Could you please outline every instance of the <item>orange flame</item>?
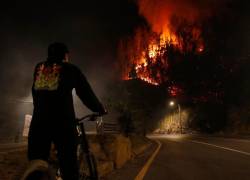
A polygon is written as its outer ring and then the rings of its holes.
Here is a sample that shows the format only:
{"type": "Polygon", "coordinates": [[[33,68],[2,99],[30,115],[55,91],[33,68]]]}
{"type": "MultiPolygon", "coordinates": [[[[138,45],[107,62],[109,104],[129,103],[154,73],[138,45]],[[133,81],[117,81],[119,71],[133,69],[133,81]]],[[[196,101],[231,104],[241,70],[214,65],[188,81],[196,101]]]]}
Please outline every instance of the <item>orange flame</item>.
{"type": "Polygon", "coordinates": [[[129,79],[138,78],[151,84],[158,85],[169,79],[162,73],[168,71],[171,51],[175,51],[181,53],[192,52],[198,54],[202,53],[205,48],[202,36],[201,27],[195,22],[199,18],[199,14],[190,4],[181,3],[181,5],[177,3],[173,3],[173,0],[138,0],[139,12],[141,15],[145,17],[151,27],[150,31],[146,30],[146,28],[138,28],[133,38],[121,43],[120,47],[121,55],[120,59],[123,61],[123,79],[129,79]]]}

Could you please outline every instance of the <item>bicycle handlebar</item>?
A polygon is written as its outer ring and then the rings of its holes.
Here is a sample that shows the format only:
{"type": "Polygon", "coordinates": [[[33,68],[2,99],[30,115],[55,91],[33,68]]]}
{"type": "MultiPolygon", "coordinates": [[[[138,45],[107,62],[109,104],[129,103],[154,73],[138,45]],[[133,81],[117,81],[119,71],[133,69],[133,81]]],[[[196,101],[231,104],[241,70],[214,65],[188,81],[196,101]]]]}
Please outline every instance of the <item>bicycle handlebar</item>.
{"type": "Polygon", "coordinates": [[[88,120],[89,121],[95,121],[97,117],[100,117],[104,115],[105,114],[95,113],[91,113],[93,114],[89,114],[81,118],[77,118],[76,121],[77,119],[77,123],[83,123],[83,122],[88,120]]]}

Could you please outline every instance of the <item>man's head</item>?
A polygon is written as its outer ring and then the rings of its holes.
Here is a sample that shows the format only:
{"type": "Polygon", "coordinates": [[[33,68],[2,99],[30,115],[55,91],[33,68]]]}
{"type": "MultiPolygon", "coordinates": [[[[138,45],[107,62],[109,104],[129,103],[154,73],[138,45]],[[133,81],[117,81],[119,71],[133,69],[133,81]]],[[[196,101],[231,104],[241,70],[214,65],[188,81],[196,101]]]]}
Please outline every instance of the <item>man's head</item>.
{"type": "Polygon", "coordinates": [[[69,51],[66,45],[62,43],[58,42],[57,42],[50,44],[48,48],[48,60],[51,61],[61,62],[64,61],[68,61],[69,55],[68,56],[69,52],[69,51]]]}

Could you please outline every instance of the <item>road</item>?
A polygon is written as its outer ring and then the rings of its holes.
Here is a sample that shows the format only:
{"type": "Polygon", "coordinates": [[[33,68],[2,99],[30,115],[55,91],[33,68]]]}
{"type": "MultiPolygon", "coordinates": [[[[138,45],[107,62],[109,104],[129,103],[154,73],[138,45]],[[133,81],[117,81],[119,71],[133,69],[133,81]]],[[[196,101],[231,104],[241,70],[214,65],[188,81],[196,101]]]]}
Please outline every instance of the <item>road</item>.
{"type": "Polygon", "coordinates": [[[159,140],[162,144],[161,149],[154,160],[145,177],[144,180],[156,179],[191,180],[202,180],[200,179],[208,180],[233,179],[231,180],[242,179],[250,180],[250,141],[246,140],[232,139],[218,138],[212,137],[190,136],[156,136],[151,138],[159,140]]]}
{"type": "Polygon", "coordinates": [[[23,142],[23,143],[0,144],[0,179],[3,180],[15,180],[20,179],[21,176],[27,166],[28,163],[27,158],[27,151],[26,153],[27,147],[27,143],[23,142]]]}
{"type": "MultiPolygon", "coordinates": [[[[246,139],[226,138],[209,136],[191,135],[156,135],[152,136],[149,136],[152,140],[160,142],[161,147],[157,153],[155,153],[158,146],[157,142],[142,155],[126,164],[123,168],[117,170],[106,177],[105,180],[134,180],[144,167],[149,168],[144,172],[144,176],[140,176],[138,180],[144,179],[145,180],[224,180],[250,180],[250,139],[246,139]],[[147,164],[151,158],[152,164],[147,164]],[[151,157],[155,154],[154,158],[151,157]]],[[[23,159],[27,158],[25,153],[21,153],[26,146],[25,142],[19,144],[6,144],[0,146],[0,167],[17,167],[21,168],[20,164],[24,164],[23,159]],[[8,157],[11,158],[9,161],[8,157]]],[[[16,168],[7,168],[10,172],[7,173],[15,174],[16,168]]],[[[0,176],[3,174],[0,170],[0,176]]]]}
{"type": "MultiPolygon", "coordinates": [[[[161,142],[161,147],[148,169],[145,173],[144,180],[218,180],[250,180],[250,140],[244,139],[239,139],[203,136],[177,135],[155,135],[149,137],[152,139],[161,142]]],[[[132,163],[123,169],[113,174],[112,179],[120,180],[127,179],[135,179],[135,173],[133,174],[136,168],[137,175],[145,164],[155,151],[156,147],[155,147],[147,158],[147,160],[138,161],[137,163],[132,163]],[[133,167],[133,170],[130,168],[133,167]]]]}

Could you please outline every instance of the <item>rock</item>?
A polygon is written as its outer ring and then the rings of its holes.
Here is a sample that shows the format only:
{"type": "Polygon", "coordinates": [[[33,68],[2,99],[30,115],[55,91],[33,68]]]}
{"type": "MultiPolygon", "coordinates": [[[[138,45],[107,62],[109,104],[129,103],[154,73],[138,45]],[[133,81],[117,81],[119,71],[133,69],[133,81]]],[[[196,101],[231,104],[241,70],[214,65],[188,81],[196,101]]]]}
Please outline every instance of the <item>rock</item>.
{"type": "Polygon", "coordinates": [[[95,142],[91,142],[90,145],[90,151],[94,154],[96,159],[102,161],[108,160],[108,158],[102,149],[100,144],[95,142]]]}
{"type": "Polygon", "coordinates": [[[98,164],[98,173],[100,177],[102,177],[113,171],[114,167],[114,163],[111,161],[99,161],[98,164]]]}
{"type": "Polygon", "coordinates": [[[121,168],[127,161],[131,159],[132,155],[132,151],[130,139],[125,137],[121,135],[119,135],[116,137],[115,144],[115,159],[114,157],[115,163],[115,167],[117,168],[121,168]]]}
{"type": "Polygon", "coordinates": [[[135,157],[144,152],[148,147],[152,145],[151,141],[147,138],[143,136],[131,135],[130,138],[132,145],[132,149],[133,157],[135,157]]]}

